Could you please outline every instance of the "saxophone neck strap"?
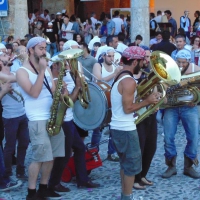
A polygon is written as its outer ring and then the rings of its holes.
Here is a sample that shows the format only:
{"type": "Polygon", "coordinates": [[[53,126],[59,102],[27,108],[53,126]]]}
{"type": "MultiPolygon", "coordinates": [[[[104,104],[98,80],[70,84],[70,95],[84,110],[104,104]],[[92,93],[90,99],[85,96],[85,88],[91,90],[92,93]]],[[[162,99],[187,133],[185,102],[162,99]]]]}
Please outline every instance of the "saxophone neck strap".
{"type": "MultiPolygon", "coordinates": [[[[46,77],[44,73],[44,81],[43,82],[46,87],[50,93],[53,99],[53,94],[49,85],[47,78],[46,77]]],[[[29,63],[37,75],[40,74],[38,72],[30,60],[29,59],[29,63]]]]}

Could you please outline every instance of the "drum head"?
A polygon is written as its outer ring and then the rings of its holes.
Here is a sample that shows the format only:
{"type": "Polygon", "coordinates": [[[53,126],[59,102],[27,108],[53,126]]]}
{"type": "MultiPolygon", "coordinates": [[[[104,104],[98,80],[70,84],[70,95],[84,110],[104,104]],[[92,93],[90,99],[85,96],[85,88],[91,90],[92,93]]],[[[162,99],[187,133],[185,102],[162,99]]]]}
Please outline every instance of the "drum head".
{"type": "Polygon", "coordinates": [[[85,130],[93,130],[101,125],[104,120],[105,119],[108,108],[108,103],[106,97],[106,96],[100,87],[94,83],[88,83],[88,87],[89,87],[91,101],[90,101],[87,109],[84,109],[79,102],[79,100],[76,101],[74,107],[74,122],[81,128],[85,130]]]}

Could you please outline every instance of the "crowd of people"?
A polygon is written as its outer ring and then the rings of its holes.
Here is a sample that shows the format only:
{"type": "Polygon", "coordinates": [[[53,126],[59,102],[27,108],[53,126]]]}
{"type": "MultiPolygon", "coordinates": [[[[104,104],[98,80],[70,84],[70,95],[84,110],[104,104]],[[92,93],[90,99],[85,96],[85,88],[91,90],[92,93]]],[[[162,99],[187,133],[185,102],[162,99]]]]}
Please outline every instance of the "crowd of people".
{"type": "MultiPolygon", "coordinates": [[[[134,42],[130,40],[131,30],[131,18],[120,15],[119,11],[115,11],[114,16],[103,13],[98,21],[94,12],[83,24],[76,15],[68,16],[66,10],[50,16],[48,9],[42,14],[36,9],[33,13],[29,13],[29,33],[22,39],[11,36],[5,38],[0,44],[0,95],[2,110],[0,125],[0,192],[6,191],[20,186],[24,181],[28,181],[28,193],[26,199],[31,200],[50,198],[61,199],[61,195],[56,192],[70,192],[70,189],[61,185],[62,174],[73,152],[76,172],[77,188],[96,188],[100,185],[91,181],[86,171],[85,150],[84,139],[89,133],[76,125],[73,120],[74,110],[68,107],[60,132],[56,135],[51,137],[47,131],[46,126],[51,114],[51,106],[54,100],[54,94],[56,87],[56,81],[60,75],[60,55],[71,50],[82,50],[82,54],[78,58],[78,70],[83,76],[74,76],[69,62],[65,62],[66,72],[63,78],[63,86],[62,95],[68,95],[75,103],[83,89],[82,80],[96,84],[100,81],[107,83],[112,89],[110,94],[112,115],[110,125],[107,160],[120,163],[121,189],[121,200],[133,199],[132,188],[144,190],[148,186],[153,185],[153,180],[148,180],[147,175],[156,150],[157,136],[157,122],[163,126],[166,170],[161,176],[165,179],[177,174],[176,165],[177,152],[174,141],[178,123],[181,119],[185,131],[187,142],[184,153],[183,173],[192,178],[200,178],[200,174],[191,166],[198,164],[197,154],[199,131],[199,114],[197,105],[191,101],[183,106],[171,107],[157,111],[136,125],[134,123],[136,119],[135,112],[150,105],[158,103],[161,95],[155,87],[152,93],[139,102],[136,102],[137,94],[137,85],[147,78],[152,69],[151,60],[151,53],[155,51],[162,51],[172,58],[180,70],[182,76],[200,71],[200,11],[195,12],[195,21],[192,26],[189,17],[189,11],[184,11],[184,15],[180,17],[180,26],[179,30],[170,10],[165,10],[163,16],[161,11],[157,11],[157,17],[154,13],[150,13],[150,37],[149,46],[141,45],[143,39],[141,35],[137,35],[134,42]],[[27,149],[30,142],[32,149],[32,160],[27,172],[24,163],[27,149]],[[16,166],[16,180],[11,179],[12,173],[12,166],[15,162],[16,166]],[[37,180],[40,172],[41,174],[39,186],[37,191],[37,180]],[[162,23],[171,24],[163,28],[162,23]]],[[[92,133],[91,145],[98,146],[101,139],[102,127],[96,127],[92,133]]],[[[191,94],[186,98],[192,99],[191,94]]]]}

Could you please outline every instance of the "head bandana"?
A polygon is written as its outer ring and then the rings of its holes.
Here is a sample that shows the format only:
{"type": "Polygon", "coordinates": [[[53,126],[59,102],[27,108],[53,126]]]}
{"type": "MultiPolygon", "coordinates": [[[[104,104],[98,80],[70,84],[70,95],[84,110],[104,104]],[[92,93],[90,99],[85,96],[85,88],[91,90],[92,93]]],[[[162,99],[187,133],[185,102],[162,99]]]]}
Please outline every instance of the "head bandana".
{"type": "Polygon", "coordinates": [[[187,59],[185,60],[190,61],[191,57],[191,52],[190,51],[186,49],[183,49],[179,51],[178,52],[176,55],[176,61],[178,58],[187,59]]]}
{"type": "Polygon", "coordinates": [[[28,41],[28,42],[26,47],[28,51],[30,48],[37,46],[36,45],[43,43],[41,42],[46,42],[46,39],[45,39],[41,37],[34,37],[32,38],[28,41]]]}
{"type": "Polygon", "coordinates": [[[105,46],[102,50],[102,55],[105,55],[109,53],[110,52],[114,52],[115,53],[116,52],[114,48],[113,47],[105,46]]]}
{"type": "Polygon", "coordinates": [[[133,46],[126,48],[122,54],[123,57],[127,58],[127,60],[136,59],[144,59],[146,53],[145,50],[140,47],[136,46],[133,46]]]}

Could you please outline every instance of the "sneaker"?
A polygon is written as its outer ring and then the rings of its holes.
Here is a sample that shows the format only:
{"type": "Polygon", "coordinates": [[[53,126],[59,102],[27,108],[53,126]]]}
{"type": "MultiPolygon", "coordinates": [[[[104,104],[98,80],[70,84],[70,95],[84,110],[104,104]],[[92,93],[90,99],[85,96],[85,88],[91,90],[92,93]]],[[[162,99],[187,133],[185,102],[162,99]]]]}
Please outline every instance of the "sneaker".
{"type": "Polygon", "coordinates": [[[57,192],[70,192],[70,189],[66,187],[62,186],[64,185],[59,184],[55,186],[52,188],[52,189],[57,192]]]}
{"type": "Polygon", "coordinates": [[[79,185],[78,183],[77,187],[80,188],[96,188],[100,187],[100,184],[92,182],[90,179],[89,181],[84,184],[79,185]]]}
{"type": "Polygon", "coordinates": [[[24,180],[28,180],[28,178],[27,174],[18,174],[16,175],[17,179],[24,180]]]}
{"type": "Polygon", "coordinates": [[[58,200],[62,198],[60,195],[53,191],[55,190],[48,188],[46,189],[39,189],[37,192],[38,196],[44,198],[49,198],[54,200],[58,200]]]}
{"type": "Polygon", "coordinates": [[[107,159],[107,160],[115,162],[119,162],[119,158],[118,155],[114,154],[108,154],[107,159]]]}
{"type": "Polygon", "coordinates": [[[22,183],[20,180],[16,181],[12,181],[14,180],[11,181],[6,184],[2,186],[0,186],[0,192],[2,192],[13,189],[19,187],[22,183]]]}

